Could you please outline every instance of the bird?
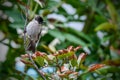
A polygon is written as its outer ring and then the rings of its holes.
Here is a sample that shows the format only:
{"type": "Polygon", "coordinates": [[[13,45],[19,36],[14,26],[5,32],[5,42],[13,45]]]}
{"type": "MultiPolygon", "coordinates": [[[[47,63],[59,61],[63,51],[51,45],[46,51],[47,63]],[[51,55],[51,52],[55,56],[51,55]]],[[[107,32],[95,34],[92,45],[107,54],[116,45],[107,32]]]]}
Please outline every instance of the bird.
{"type": "Polygon", "coordinates": [[[24,29],[24,46],[26,51],[32,51],[34,53],[39,42],[41,36],[42,26],[44,22],[42,17],[41,16],[37,16],[31,21],[30,21],[24,29]]]}

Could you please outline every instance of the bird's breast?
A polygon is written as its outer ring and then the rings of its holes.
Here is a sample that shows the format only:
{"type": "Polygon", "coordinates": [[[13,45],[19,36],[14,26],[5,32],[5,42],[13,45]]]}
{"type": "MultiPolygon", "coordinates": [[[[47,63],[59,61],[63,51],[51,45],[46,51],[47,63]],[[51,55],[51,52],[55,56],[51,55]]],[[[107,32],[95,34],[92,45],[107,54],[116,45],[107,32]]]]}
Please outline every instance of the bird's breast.
{"type": "Polygon", "coordinates": [[[41,27],[39,24],[31,22],[31,24],[30,22],[26,28],[28,30],[26,30],[28,35],[32,38],[30,39],[36,39],[37,38],[39,33],[40,33],[41,27]]]}

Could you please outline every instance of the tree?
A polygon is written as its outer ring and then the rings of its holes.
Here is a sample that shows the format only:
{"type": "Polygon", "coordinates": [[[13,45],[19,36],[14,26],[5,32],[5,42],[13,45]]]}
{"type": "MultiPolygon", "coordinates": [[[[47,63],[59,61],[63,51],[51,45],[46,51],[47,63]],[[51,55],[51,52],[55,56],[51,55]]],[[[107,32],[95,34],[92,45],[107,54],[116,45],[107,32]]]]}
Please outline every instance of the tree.
{"type": "MultiPolygon", "coordinates": [[[[103,0],[105,1],[99,0],[47,0],[44,2],[42,2],[43,5],[41,7],[41,3],[37,0],[33,1],[33,0],[28,1],[26,0],[11,0],[7,1],[5,0],[1,0],[0,3],[0,25],[1,23],[0,31],[4,36],[1,40],[0,38],[0,43],[5,45],[9,47],[7,52],[6,59],[4,62],[0,62],[0,79],[4,80],[13,78],[20,79],[28,79],[26,78],[32,79],[32,77],[27,75],[26,73],[28,69],[33,66],[26,67],[24,73],[20,72],[15,69],[15,63],[16,65],[15,59],[21,55],[25,54],[24,46],[23,44],[23,40],[21,36],[22,32],[18,32],[24,29],[25,22],[26,18],[26,9],[28,10],[28,14],[27,18],[28,22],[34,18],[35,14],[40,15],[45,19],[47,23],[46,25],[48,29],[46,34],[43,35],[37,50],[41,53],[43,52],[47,54],[46,55],[54,53],[55,51],[62,50],[66,49],[69,45],[76,46],[82,46],[82,49],[78,50],[75,54],[77,58],[74,59],[78,60],[78,55],[82,55],[81,52],[85,52],[88,53],[87,57],[82,64],[83,66],[80,67],[80,69],[76,69],[77,72],[81,71],[85,71],[85,74],[81,75],[80,78],[81,80],[92,79],[112,79],[119,80],[120,72],[119,74],[120,68],[119,69],[120,64],[119,59],[120,53],[119,55],[120,39],[120,31],[119,26],[120,18],[119,13],[120,15],[120,9],[119,4],[120,6],[120,1],[118,0],[103,0]],[[70,22],[80,22],[84,23],[84,28],[80,31],[74,29],[69,27],[68,23],[72,23],[70,22]],[[50,13],[51,14],[58,15],[66,19],[62,21],[58,18],[60,17],[54,18],[49,17],[50,13]],[[69,6],[70,10],[72,6],[73,11],[69,12],[65,7],[65,6],[69,6]],[[98,33],[103,34],[102,38],[99,37],[98,33]],[[85,67],[88,66],[92,64],[97,64],[90,67],[85,67]],[[54,45],[50,45],[52,41],[56,44],[54,45]],[[82,19],[83,16],[87,17],[85,18],[87,19],[82,19]],[[8,40],[8,43],[5,43],[5,40],[8,40]],[[17,46],[17,47],[13,45],[14,44],[18,45],[17,46]],[[53,28],[50,27],[52,24],[53,28]],[[57,39],[57,43],[55,43],[56,41],[57,39]],[[92,68],[92,73],[91,71],[92,68]]],[[[35,63],[40,67],[39,62],[35,63]]],[[[40,61],[40,64],[43,64],[43,61],[40,61]]],[[[73,61],[73,63],[77,63],[74,60],[73,61]]],[[[80,27],[82,26],[78,26],[76,27],[80,27]]],[[[60,58],[63,58],[63,54],[62,57],[60,58]]]]}

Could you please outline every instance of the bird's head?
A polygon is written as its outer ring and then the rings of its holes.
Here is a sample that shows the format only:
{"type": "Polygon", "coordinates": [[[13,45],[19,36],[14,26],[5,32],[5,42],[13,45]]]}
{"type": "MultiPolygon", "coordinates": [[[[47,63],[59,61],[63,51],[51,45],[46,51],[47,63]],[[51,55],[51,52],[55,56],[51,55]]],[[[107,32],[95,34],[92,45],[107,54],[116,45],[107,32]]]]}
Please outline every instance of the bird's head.
{"type": "Polygon", "coordinates": [[[42,17],[40,16],[36,16],[35,19],[39,24],[43,24],[44,22],[42,17]]]}

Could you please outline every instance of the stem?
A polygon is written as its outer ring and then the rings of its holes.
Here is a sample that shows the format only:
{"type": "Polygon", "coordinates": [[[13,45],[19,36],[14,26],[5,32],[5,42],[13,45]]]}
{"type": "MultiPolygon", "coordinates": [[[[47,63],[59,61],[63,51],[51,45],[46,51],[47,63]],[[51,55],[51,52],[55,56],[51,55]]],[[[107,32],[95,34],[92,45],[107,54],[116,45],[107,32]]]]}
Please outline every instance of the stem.
{"type": "Polygon", "coordinates": [[[30,11],[32,11],[33,7],[33,0],[30,0],[30,11]]]}
{"type": "Polygon", "coordinates": [[[28,54],[33,66],[34,66],[36,70],[42,78],[44,80],[46,80],[45,76],[44,76],[42,71],[40,70],[39,69],[33,60],[31,56],[31,54],[28,54]]]}
{"type": "Polygon", "coordinates": [[[113,23],[116,24],[117,24],[118,19],[118,15],[114,5],[111,1],[112,0],[105,0],[107,5],[107,9],[109,13],[113,23]]]}
{"type": "Polygon", "coordinates": [[[38,4],[37,3],[31,15],[31,17],[32,19],[35,14],[38,8],[38,4]]]}
{"type": "Polygon", "coordinates": [[[87,17],[83,30],[84,33],[88,33],[90,31],[91,25],[93,21],[94,17],[94,13],[96,13],[92,10],[91,9],[90,13],[87,13],[87,17]]]}
{"type": "Polygon", "coordinates": [[[4,39],[0,40],[1,43],[3,41],[7,38],[2,38],[4,39]]]}
{"type": "MultiPolygon", "coordinates": [[[[87,13],[87,17],[83,30],[84,33],[89,33],[91,29],[92,26],[90,25],[94,22],[94,18],[95,12],[92,8],[93,7],[88,8],[91,10],[87,13]]],[[[95,5],[96,9],[99,5],[100,1],[101,0],[97,0],[96,7],[95,5]]]]}
{"type": "Polygon", "coordinates": [[[56,68],[57,66],[60,71],[60,73],[62,73],[61,68],[58,62],[58,58],[56,56],[56,68]]]}

